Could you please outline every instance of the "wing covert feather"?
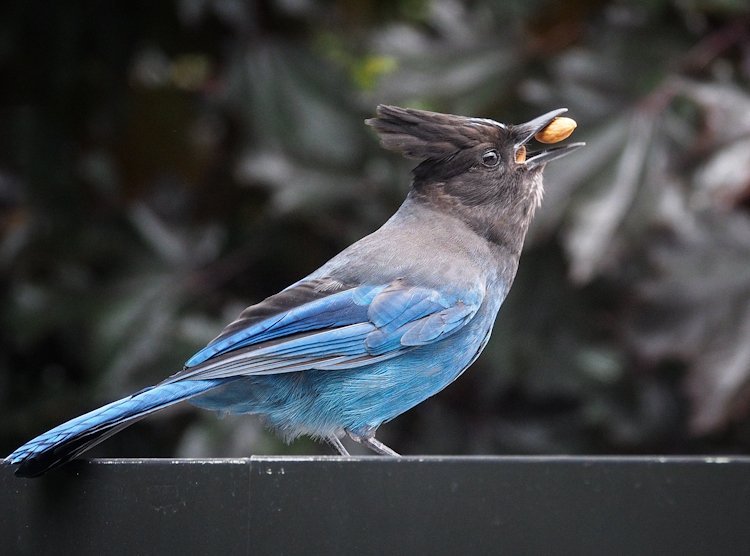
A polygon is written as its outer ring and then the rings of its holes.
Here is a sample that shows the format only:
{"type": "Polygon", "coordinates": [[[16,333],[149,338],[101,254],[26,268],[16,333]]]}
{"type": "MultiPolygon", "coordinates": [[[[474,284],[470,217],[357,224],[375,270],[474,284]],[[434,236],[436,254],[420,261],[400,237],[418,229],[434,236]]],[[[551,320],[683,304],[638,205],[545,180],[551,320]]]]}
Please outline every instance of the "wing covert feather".
{"type": "Polygon", "coordinates": [[[482,303],[483,291],[465,292],[460,300],[430,288],[410,286],[400,279],[388,284],[351,286],[325,277],[306,282],[301,282],[266,300],[247,309],[212,342],[189,360],[184,370],[167,379],[165,383],[186,379],[197,380],[314,370],[355,368],[394,357],[408,350],[437,341],[453,333],[470,321],[482,303]]]}

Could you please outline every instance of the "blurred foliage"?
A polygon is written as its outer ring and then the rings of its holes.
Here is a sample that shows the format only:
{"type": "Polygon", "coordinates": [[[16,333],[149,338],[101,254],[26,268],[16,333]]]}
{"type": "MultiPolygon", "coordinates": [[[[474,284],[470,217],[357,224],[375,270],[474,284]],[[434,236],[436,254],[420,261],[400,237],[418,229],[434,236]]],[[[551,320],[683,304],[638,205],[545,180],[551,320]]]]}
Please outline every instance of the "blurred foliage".
{"type": "MultiPolygon", "coordinates": [[[[500,314],[490,346],[472,369],[444,392],[382,428],[381,439],[403,453],[743,453],[750,449],[750,14],[745,0],[516,1],[486,0],[208,0],[81,2],[6,0],[0,8],[0,334],[0,446],[5,452],[50,426],[157,381],[174,372],[241,310],[304,276],[348,244],[380,226],[407,194],[409,163],[383,152],[362,121],[382,102],[517,122],[564,105],[580,125],[575,137],[589,145],[546,169],[547,197],[531,232],[516,284],[500,314]]],[[[182,403],[131,427],[94,452],[111,456],[238,456],[256,453],[329,453],[328,448],[305,440],[284,447],[249,416],[220,419],[182,403]]]]}

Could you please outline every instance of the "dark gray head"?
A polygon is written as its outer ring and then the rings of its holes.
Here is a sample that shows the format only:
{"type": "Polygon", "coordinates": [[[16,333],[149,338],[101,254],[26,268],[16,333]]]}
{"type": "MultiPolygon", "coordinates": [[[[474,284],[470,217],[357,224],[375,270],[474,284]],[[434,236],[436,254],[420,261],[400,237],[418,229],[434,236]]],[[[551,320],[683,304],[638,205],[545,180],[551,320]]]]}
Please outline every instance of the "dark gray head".
{"type": "Polygon", "coordinates": [[[543,194],[542,169],[547,162],[565,155],[583,144],[579,143],[533,152],[526,152],[526,145],[533,137],[567,109],[555,110],[524,124],[506,125],[487,119],[473,118],[381,105],[377,109],[378,117],[365,121],[379,133],[383,147],[420,162],[413,172],[413,189],[410,195],[432,205],[452,212],[489,240],[506,245],[509,250],[518,253],[534,211],[543,194]]]}

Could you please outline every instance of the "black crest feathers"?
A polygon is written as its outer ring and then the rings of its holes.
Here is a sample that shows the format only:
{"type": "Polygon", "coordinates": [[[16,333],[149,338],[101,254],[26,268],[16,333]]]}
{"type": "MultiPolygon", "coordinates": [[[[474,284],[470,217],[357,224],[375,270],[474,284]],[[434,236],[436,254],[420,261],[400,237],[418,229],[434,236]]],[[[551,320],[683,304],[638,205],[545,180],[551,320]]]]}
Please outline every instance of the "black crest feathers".
{"type": "Polygon", "coordinates": [[[377,109],[378,117],[366,120],[367,125],[371,126],[381,136],[381,144],[384,148],[401,154],[406,157],[420,161],[445,159],[452,156],[462,149],[466,149],[483,143],[497,141],[506,129],[502,124],[489,120],[451,115],[413,109],[384,105],[379,105],[377,109]]]}

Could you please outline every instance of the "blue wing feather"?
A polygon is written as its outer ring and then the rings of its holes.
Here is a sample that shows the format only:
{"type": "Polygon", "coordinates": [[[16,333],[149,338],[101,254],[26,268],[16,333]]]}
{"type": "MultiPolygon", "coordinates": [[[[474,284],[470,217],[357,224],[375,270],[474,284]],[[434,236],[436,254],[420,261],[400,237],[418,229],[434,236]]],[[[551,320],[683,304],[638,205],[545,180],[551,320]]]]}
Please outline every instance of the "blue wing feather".
{"type": "Polygon", "coordinates": [[[409,346],[416,346],[430,343],[448,335],[465,324],[473,315],[477,309],[460,302],[456,306],[448,308],[419,321],[413,324],[403,335],[401,339],[402,345],[409,346]]]}
{"type": "MultiPolygon", "coordinates": [[[[368,306],[374,297],[387,286],[363,286],[343,290],[296,306],[289,310],[243,328],[228,335],[222,334],[190,359],[185,366],[192,367],[218,355],[247,346],[308,330],[342,326],[364,321],[368,306]]],[[[286,295],[293,290],[289,288],[267,300],[286,295]]],[[[299,288],[306,287],[309,283],[302,283],[295,286],[299,288]]],[[[236,323],[240,323],[243,319],[242,314],[236,323]]],[[[232,330],[234,323],[226,327],[232,330]]],[[[313,292],[319,295],[322,292],[313,292]]]]}
{"type": "MultiPolygon", "coordinates": [[[[399,279],[389,284],[349,286],[336,282],[327,287],[323,279],[317,279],[315,288],[309,283],[301,282],[279,294],[299,303],[293,307],[286,306],[282,313],[269,315],[262,319],[252,319],[253,314],[265,314],[263,304],[249,308],[237,321],[228,327],[232,333],[224,333],[188,361],[185,369],[164,382],[169,383],[186,379],[200,380],[292,372],[302,370],[355,368],[401,354],[405,350],[439,340],[458,330],[474,316],[482,301],[482,292],[464,293],[461,300],[451,298],[434,289],[406,285],[399,279]]],[[[278,302],[273,297],[266,302],[278,302]]]]}

